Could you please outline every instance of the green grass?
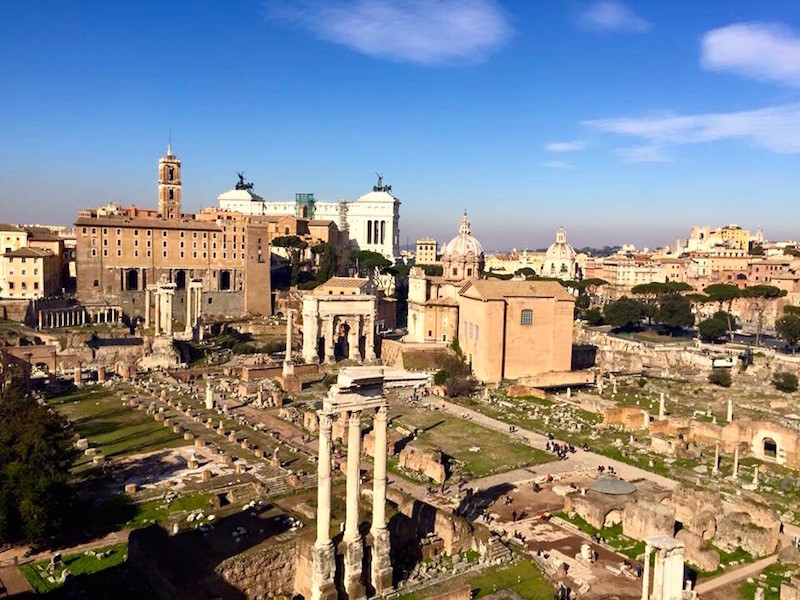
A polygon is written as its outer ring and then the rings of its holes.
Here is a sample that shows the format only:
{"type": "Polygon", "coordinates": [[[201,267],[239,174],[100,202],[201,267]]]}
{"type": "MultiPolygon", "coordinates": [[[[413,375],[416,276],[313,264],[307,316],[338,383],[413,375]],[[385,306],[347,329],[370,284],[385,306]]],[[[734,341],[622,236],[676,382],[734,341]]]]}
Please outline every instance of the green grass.
{"type": "Polygon", "coordinates": [[[781,583],[789,580],[793,573],[795,576],[800,574],[800,565],[794,564],[776,563],[766,567],[762,572],[765,577],[764,581],[757,579],[751,583],[745,581],[739,589],[739,597],[743,600],[751,600],[754,596],[757,587],[762,583],[765,587],[765,600],[779,600],[781,583]],[[774,587],[779,591],[771,591],[774,587]]]}
{"type": "Polygon", "coordinates": [[[449,581],[444,584],[420,590],[400,596],[397,600],[421,600],[441,593],[445,591],[457,589],[465,584],[470,586],[474,598],[479,598],[499,592],[506,591],[514,591],[526,600],[551,600],[553,596],[553,589],[537,566],[531,560],[522,560],[510,565],[491,568],[479,574],[449,581]]]}
{"type": "Polygon", "coordinates": [[[73,576],[94,573],[122,564],[127,554],[128,548],[127,543],[122,543],[95,550],[99,554],[110,551],[110,556],[102,558],[97,558],[84,553],[68,555],[63,558],[63,566],[54,569],[52,574],[47,572],[49,560],[26,564],[21,567],[21,571],[37,594],[43,594],[61,587],[58,578],[66,567],[73,576]],[[53,577],[56,582],[50,582],[47,577],[53,577]]]}
{"type": "Polygon", "coordinates": [[[552,455],[519,442],[509,440],[508,435],[443,413],[406,410],[394,421],[407,429],[416,428],[423,430],[412,443],[416,447],[422,449],[437,449],[463,464],[458,470],[462,474],[478,477],[503,472],[524,466],[528,466],[550,462],[555,459],[552,455]],[[480,447],[479,451],[470,451],[474,447],[480,447]]]}
{"type": "Polygon", "coordinates": [[[644,553],[645,547],[644,542],[632,539],[622,534],[622,524],[616,524],[610,527],[597,529],[591,525],[578,515],[571,517],[565,513],[557,513],[560,518],[571,523],[577,527],[583,532],[591,536],[597,535],[605,539],[606,543],[625,556],[631,559],[635,559],[644,553]]]}
{"type": "Polygon", "coordinates": [[[166,521],[172,514],[180,512],[189,512],[200,509],[210,512],[211,508],[210,502],[214,495],[206,493],[182,494],[167,504],[163,499],[153,500],[137,504],[132,504],[125,495],[116,495],[91,510],[91,526],[92,530],[105,531],[123,528],[142,528],[154,523],[166,521]]]}
{"type": "MultiPolygon", "coordinates": [[[[150,452],[162,449],[186,445],[183,439],[161,423],[156,421],[144,411],[136,411],[122,404],[121,399],[109,390],[101,387],[88,387],[69,394],[51,398],[48,402],[69,419],[77,432],[88,439],[92,447],[96,447],[108,458],[150,452]]],[[[77,471],[92,467],[92,458],[81,455],[75,466],[77,471]]]]}

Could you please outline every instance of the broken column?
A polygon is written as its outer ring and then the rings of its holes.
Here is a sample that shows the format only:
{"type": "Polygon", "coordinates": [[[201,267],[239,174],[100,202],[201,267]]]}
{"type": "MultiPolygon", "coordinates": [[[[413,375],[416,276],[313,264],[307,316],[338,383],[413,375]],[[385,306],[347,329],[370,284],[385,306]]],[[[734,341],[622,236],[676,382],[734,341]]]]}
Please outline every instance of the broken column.
{"type": "Polygon", "coordinates": [[[732,477],[734,479],[738,479],[739,461],[739,449],[738,444],[734,450],[734,461],[732,477]]]}
{"type": "Polygon", "coordinates": [[[720,445],[720,441],[716,439],[715,444],[715,452],[714,461],[712,469],[712,474],[717,474],[719,470],[719,463],[720,445]]]}
{"type": "Polygon", "coordinates": [[[292,357],[293,318],[294,310],[290,309],[287,312],[287,320],[285,344],[285,356],[283,364],[283,376],[286,377],[294,375],[294,363],[292,357]]]}
{"type": "Polygon", "coordinates": [[[684,556],[684,547],[682,543],[669,536],[655,536],[645,540],[646,544],[656,550],[653,573],[653,589],[649,600],[681,600],[683,596],[684,556]]]}
{"type": "Polygon", "coordinates": [[[209,380],[206,381],[205,402],[205,408],[208,410],[214,410],[214,398],[213,391],[211,387],[211,384],[209,380]]]}
{"type": "Polygon", "coordinates": [[[733,405],[732,400],[730,397],[727,402],[727,422],[732,422],[733,418],[733,405]]]}
{"type": "Polygon", "coordinates": [[[666,415],[665,414],[665,396],[664,392],[660,392],[659,407],[659,411],[658,420],[664,420],[666,415]]]}

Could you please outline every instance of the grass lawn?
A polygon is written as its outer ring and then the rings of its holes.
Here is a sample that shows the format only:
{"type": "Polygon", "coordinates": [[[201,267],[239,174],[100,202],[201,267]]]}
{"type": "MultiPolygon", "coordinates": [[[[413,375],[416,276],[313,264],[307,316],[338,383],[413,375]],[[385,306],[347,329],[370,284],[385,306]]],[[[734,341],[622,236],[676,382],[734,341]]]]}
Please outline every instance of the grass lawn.
{"type": "Polygon", "coordinates": [[[584,532],[592,536],[597,535],[605,539],[606,543],[625,556],[631,559],[635,560],[644,553],[645,546],[644,542],[632,539],[622,534],[622,525],[618,524],[598,530],[583,519],[578,516],[571,517],[565,513],[559,513],[558,516],[564,520],[570,522],[584,532]]]}
{"type": "MultiPolygon", "coordinates": [[[[761,582],[765,587],[765,600],[779,600],[781,583],[790,579],[792,575],[797,576],[800,572],[800,565],[795,564],[775,563],[765,568],[762,573],[766,578],[761,582]],[[779,591],[771,591],[774,587],[779,591]]],[[[753,598],[759,583],[758,579],[752,582],[744,582],[739,589],[739,597],[743,600],[749,600],[753,598]]]]}
{"type": "MultiPolygon", "coordinates": [[[[91,446],[96,447],[108,458],[118,456],[156,451],[161,449],[186,445],[185,441],[170,429],[165,427],[143,411],[136,411],[122,404],[121,399],[108,389],[94,385],[69,394],[50,398],[48,402],[68,418],[77,432],[89,439],[91,446]]],[[[78,471],[92,466],[91,457],[81,455],[75,466],[78,471]]]]}
{"type": "Polygon", "coordinates": [[[204,493],[183,494],[168,503],[160,499],[134,504],[124,495],[117,495],[110,498],[103,503],[93,508],[87,518],[91,518],[91,526],[101,531],[114,530],[124,528],[138,528],[145,527],[153,523],[166,521],[173,514],[179,512],[189,512],[203,508],[207,512],[212,512],[211,505],[212,494],[204,493]]]}
{"type": "Polygon", "coordinates": [[[443,413],[433,412],[419,412],[407,407],[393,407],[393,416],[399,409],[401,413],[393,422],[408,429],[415,428],[423,430],[413,442],[414,446],[424,449],[437,449],[463,464],[460,473],[478,477],[499,473],[521,467],[546,463],[554,460],[553,455],[509,439],[508,435],[484,427],[443,413]],[[472,452],[471,448],[481,448],[472,452]]]}
{"type": "Polygon", "coordinates": [[[551,600],[553,596],[553,589],[537,566],[531,560],[522,560],[506,566],[494,567],[476,575],[469,575],[451,580],[443,584],[400,596],[397,600],[421,600],[448,591],[457,589],[465,585],[469,585],[473,594],[472,598],[479,598],[505,590],[514,591],[527,600],[551,600]]]}
{"type": "Polygon", "coordinates": [[[110,554],[101,558],[84,553],[68,555],[63,560],[63,565],[57,568],[50,574],[47,570],[50,560],[22,565],[21,571],[37,594],[43,594],[58,588],[62,585],[58,580],[65,567],[72,575],[91,574],[121,564],[127,555],[128,547],[126,542],[99,549],[95,551],[100,556],[107,552],[110,554]],[[49,578],[55,579],[53,583],[49,578]]]}

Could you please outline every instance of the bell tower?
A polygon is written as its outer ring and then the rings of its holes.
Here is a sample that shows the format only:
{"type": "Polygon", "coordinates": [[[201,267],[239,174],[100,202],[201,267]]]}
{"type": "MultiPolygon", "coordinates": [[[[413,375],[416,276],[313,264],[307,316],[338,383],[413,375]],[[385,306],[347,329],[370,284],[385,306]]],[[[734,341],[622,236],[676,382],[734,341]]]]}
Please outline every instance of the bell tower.
{"type": "Polygon", "coordinates": [[[161,217],[167,219],[181,219],[181,162],[179,158],[173,154],[171,144],[169,144],[166,155],[159,159],[158,190],[158,212],[161,217]]]}

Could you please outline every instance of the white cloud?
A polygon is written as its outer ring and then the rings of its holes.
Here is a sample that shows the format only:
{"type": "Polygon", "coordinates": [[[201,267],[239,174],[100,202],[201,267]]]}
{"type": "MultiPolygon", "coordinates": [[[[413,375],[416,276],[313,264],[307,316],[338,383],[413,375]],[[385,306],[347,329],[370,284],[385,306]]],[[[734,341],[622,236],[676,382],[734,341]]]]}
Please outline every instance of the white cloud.
{"type": "Polygon", "coordinates": [[[635,147],[618,148],[614,152],[621,157],[624,162],[630,163],[653,162],[671,162],[671,159],[664,154],[662,148],[657,145],[644,145],[635,147]]]}
{"type": "Polygon", "coordinates": [[[800,36],[788,28],[780,24],[758,23],[739,23],[709,31],[702,38],[702,54],[701,63],[704,68],[717,71],[726,71],[739,75],[760,80],[773,81],[800,88],[800,36]]]}
{"type": "Polygon", "coordinates": [[[581,150],[586,147],[586,143],[582,140],[574,140],[576,141],[560,142],[552,142],[545,145],[545,149],[549,152],[556,153],[572,152],[581,150]]]}
{"type": "Polygon", "coordinates": [[[777,153],[789,154],[800,153],[800,104],[788,104],[754,110],[725,113],[711,113],[691,115],[677,115],[671,114],[640,117],[629,117],[582,121],[582,125],[598,131],[642,139],[653,145],[706,143],[728,140],[747,140],[757,145],[777,153]]]}
{"type": "Polygon", "coordinates": [[[637,15],[631,10],[619,2],[601,1],[594,4],[579,16],[578,23],[582,28],[595,31],[610,32],[620,32],[643,33],[649,31],[652,27],[651,23],[637,15]]]}
{"type": "Polygon", "coordinates": [[[267,3],[266,17],[268,21],[286,22],[308,31],[322,39],[345,46],[360,53],[377,58],[427,65],[440,65],[481,62],[508,41],[514,33],[506,13],[495,0],[291,0],[274,0],[267,3]]]}
{"type": "Polygon", "coordinates": [[[542,163],[542,165],[549,168],[558,169],[574,169],[575,167],[570,164],[560,160],[549,160],[542,163]]]}

